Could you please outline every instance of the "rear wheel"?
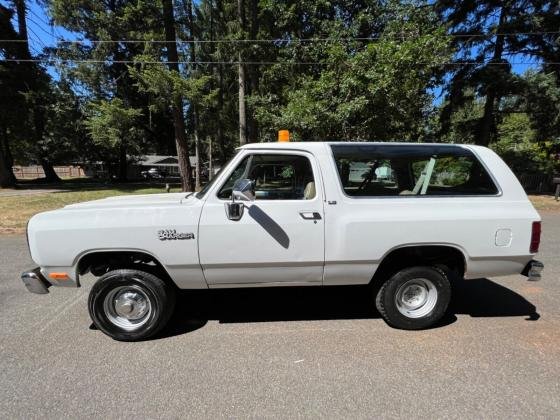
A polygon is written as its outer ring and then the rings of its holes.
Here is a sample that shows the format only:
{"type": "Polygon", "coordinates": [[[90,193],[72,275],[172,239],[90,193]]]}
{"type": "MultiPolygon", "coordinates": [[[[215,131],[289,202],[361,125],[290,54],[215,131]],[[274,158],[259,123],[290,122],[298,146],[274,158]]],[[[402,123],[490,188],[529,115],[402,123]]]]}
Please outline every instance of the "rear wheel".
{"type": "Polygon", "coordinates": [[[173,289],[161,279],[152,274],[136,270],[127,269],[111,271],[99,278],[90,291],[88,302],[89,312],[92,320],[96,327],[107,335],[117,340],[124,341],[135,341],[148,338],[156,334],[165,326],[173,312],[175,298],[173,289]]]}
{"type": "Polygon", "coordinates": [[[435,267],[410,267],[397,272],[383,284],[376,296],[376,307],[387,323],[395,328],[413,330],[427,328],[434,325],[445,314],[451,298],[451,287],[445,272],[435,267]]]}

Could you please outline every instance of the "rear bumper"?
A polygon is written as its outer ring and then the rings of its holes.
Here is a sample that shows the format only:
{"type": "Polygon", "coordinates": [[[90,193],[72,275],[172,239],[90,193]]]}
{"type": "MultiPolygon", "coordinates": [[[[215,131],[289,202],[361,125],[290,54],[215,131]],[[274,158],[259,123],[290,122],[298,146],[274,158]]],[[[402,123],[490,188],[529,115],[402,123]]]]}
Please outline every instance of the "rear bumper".
{"type": "Polygon", "coordinates": [[[535,260],[531,260],[525,267],[521,274],[527,276],[529,281],[539,281],[541,278],[541,273],[544,268],[544,264],[542,262],[535,260]]]}
{"type": "Polygon", "coordinates": [[[21,276],[22,280],[26,287],[28,291],[37,294],[45,294],[49,293],[48,289],[51,285],[44,277],[41,273],[39,268],[36,268],[30,271],[23,272],[21,276]]]}

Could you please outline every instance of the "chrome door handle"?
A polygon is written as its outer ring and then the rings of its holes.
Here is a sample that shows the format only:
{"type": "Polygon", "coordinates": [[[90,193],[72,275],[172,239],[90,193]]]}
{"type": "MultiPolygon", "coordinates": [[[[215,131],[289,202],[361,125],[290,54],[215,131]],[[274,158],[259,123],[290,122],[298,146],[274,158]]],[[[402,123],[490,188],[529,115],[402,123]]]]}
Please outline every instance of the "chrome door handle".
{"type": "Polygon", "coordinates": [[[321,217],[320,213],[316,212],[308,211],[303,211],[299,213],[303,219],[308,220],[320,220],[321,218],[321,217]]]}

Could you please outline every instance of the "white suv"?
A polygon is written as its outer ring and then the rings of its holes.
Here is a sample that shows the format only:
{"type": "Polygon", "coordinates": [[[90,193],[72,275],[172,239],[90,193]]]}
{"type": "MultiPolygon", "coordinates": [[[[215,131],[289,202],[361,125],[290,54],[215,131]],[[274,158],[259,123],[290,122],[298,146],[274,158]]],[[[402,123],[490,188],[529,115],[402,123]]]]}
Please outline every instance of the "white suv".
{"type": "Polygon", "coordinates": [[[96,327],[117,340],[145,339],[161,330],[172,312],[176,289],[234,288],[273,286],[315,286],[372,284],[372,300],[390,326],[407,329],[425,328],[437,322],[445,312],[451,297],[451,283],[465,279],[524,273],[531,280],[538,280],[543,264],[533,260],[540,242],[540,218],[513,173],[495,153],[484,147],[465,145],[388,143],[263,143],[244,146],[201,192],[117,197],[66,206],[62,209],[35,215],[27,225],[31,256],[40,268],[24,273],[22,278],[31,292],[47,293],[50,285],[80,287],[81,276],[89,272],[100,277],[90,292],[89,310],[96,327]]]}

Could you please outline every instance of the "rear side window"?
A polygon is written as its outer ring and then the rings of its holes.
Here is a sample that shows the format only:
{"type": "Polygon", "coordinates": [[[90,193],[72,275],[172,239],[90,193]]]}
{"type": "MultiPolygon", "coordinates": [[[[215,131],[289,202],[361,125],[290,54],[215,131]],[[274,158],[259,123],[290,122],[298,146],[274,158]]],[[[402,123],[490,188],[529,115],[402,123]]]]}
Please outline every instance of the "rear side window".
{"type": "Polygon", "coordinates": [[[350,144],[331,146],[344,193],[350,196],[376,197],[397,196],[496,195],[499,191],[486,170],[473,153],[466,149],[454,146],[377,145],[363,145],[350,144]]]}

